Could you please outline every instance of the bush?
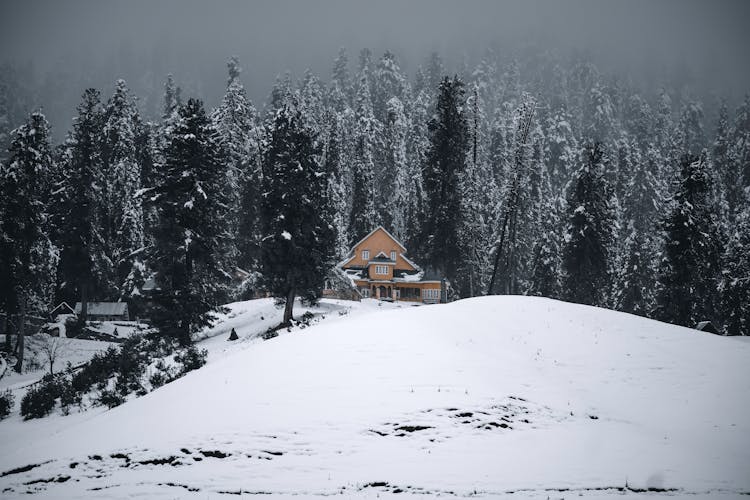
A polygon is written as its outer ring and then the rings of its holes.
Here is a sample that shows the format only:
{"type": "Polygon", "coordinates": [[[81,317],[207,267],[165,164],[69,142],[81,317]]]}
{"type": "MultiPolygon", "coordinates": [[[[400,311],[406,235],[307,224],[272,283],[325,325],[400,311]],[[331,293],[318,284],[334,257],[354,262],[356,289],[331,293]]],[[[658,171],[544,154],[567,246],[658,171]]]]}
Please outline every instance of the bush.
{"type": "Polygon", "coordinates": [[[117,348],[111,346],[105,351],[94,355],[88,363],[84,364],[82,368],[72,376],[71,384],[74,391],[81,394],[87,392],[96,384],[103,388],[107,380],[115,374],[118,366],[119,352],[117,348]]]}
{"type": "Polygon", "coordinates": [[[27,391],[21,402],[21,414],[25,420],[44,417],[52,411],[56,405],[56,401],[65,391],[66,381],[49,375],[44,376],[38,384],[27,391]]]}
{"type": "Polygon", "coordinates": [[[144,373],[146,366],[150,360],[149,355],[144,351],[143,338],[134,336],[127,339],[122,345],[119,354],[117,369],[117,376],[116,388],[119,393],[124,396],[131,392],[142,392],[143,388],[140,381],[144,373]]]}
{"type": "Polygon", "coordinates": [[[165,364],[163,360],[159,360],[154,367],[154,373],[150,376],[149,381],[152,387],[155,389],[164,385],[174,380],[175,376],[172,369],[165,364]]]}
{"type": "Polygon", "coordinates": [[[13,407],[15,401],[13,396],[10,390],[5,391],[0,393],[0,419],[2,419],[9,415],[13,407]]]}
{"type": "Polygon", "coordinates": [[[121,394],[116,390],[108,390],[106,389],[102,391],[97,399],[97,402],[102,405],[112,408],[120,405],[125,402],[125,396],[121,394]]]}
{"type": "Polygon", "coordinates": [[[181,364],[180,376],[181,376],[193,370],[198,369],[206,364],[207,351],[205,349],[199,350],[194,346],[192,345],[182,352],[177,354],[175,357],[175,361],[181,364]]]}

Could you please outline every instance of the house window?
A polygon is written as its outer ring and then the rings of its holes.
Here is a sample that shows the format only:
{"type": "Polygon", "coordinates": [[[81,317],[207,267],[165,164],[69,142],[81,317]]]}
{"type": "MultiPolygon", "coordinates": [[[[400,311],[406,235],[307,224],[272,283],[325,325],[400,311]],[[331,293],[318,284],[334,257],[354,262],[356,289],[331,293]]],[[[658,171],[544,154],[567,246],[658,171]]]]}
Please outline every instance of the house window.
{"type": "Polygon", "coordinates": [[[387,275],[388,273],[388,266],[382,265],[376,265],[375,268],[375,274],[383,275],[387,275]]]}
{"type": "Polygon", "coordinates": [[[396,289],[395,292],[395,297],[396,299],[400,299],[401,297],[401,291],[400,289],[396,289]]]}
{"type": "Polygon", "coordinates": [[[363,298],[369,298],[370,296],[370,289],[368,288],[361,288],[360,291],[363,298]]]}
{"type": "Polygon", "coordinates": [[[362,259],[365,260],[369,260],[369,250],[363,250],[362,253],[362,259]]]}
{"type": "Polygon", "coordinates": [[[394,261],[396,260],[396,251],[391,251],[390,254],[390,258],[393,262],[394,261]]]}
{"type": "Polygon", "coordinates": [[[440,295],[440,289],[424,289],[423,288],[422,293],[423,300],[435,300],[439,299],[440,295]]]}

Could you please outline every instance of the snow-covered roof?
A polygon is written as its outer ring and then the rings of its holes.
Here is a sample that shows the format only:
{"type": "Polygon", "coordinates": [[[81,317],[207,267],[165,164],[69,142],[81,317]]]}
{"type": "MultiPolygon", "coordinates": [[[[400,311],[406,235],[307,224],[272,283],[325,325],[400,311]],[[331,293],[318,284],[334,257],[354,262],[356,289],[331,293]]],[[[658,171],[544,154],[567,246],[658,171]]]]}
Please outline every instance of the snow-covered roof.
{"type": "MultiPolygon", "coordinates": [[[[126,302],[89,302],[87,312],[89,315],[112,316],[127,315],[128,305],[126,302]]],[[[76,314],[81,314],[81,302],[77,302],[75,308],[76,314]]]]}

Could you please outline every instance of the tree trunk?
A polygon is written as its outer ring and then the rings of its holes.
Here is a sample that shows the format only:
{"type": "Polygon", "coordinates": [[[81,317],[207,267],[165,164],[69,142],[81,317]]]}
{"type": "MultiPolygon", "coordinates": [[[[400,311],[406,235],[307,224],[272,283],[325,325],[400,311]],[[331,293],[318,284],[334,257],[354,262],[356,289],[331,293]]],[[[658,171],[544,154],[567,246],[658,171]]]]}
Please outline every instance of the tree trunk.
{"type": "Polygon", "coordinates": [[[291,288],[287,294],[282,325],[283,326],[289,326],[293,317],[293,309],[296,292],[295,288],[291,288]]]}
{"type": "Polygon", "coordinates": [[[22,292],[19,297],[19,315],[18,322],[17,361],[14,370],[18,373],[22,373],[24,357],[25,337],[26,306],[26,298],[24,293],[22,292]]]}
{"type": "Polygon", "coordinates": [[[10,326],[11,322],[8,318],[8,314],[2,314],[0,317],[0,332],[5,333],[5,352],[10,353],[12,348],[11,339],[11,330],[10,326]]]}
{"type": "Polygon", "coordinates": [[[88,292],[86,284],[81,284],[81,312],[78,319],[81,325],[85,326],[87,320],[88,312],[88,307],[87,309],[88,301],[88,292]]]}

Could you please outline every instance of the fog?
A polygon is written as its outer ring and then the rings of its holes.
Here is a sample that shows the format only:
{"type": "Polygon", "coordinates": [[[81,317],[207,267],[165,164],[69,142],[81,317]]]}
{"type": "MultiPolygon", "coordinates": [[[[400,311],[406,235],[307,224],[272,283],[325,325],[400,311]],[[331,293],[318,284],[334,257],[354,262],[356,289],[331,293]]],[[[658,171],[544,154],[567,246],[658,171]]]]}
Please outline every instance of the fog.
{"type": "Polygon", "coordinates": [[[750,88],[750,69],[745,51],[750,44],[750,1],[643,0],[619,1],[586,0],[504,2],[485,0],[447,2],[442,0],[380,1],[327,0],[323,1],[284,0],[200,2],[192,1],[0,0],[0,60],[24,66],[28,85],[35,88],[30,105],[43,107],[51,119],[57,138],[67,128],[82,89],[93,85],[108,95],[116,78],[125,78],[141,100],[142,109],[149,117],[158,112],[164,75],[172,72],[186,95],[198,95],[211,106],[218,102],[226,81],[225,61],[229,55],[239,55],[244,69],[243,81],[257,107],[262,107],[277,75],[289,70],[296,79],[308,67],[326,81],[339,46],[349,50],[350,68],[355,71],[358,51],[364,47],[372,48],[375,58],[388,48],[398,55],[401,66],[411,76],[432,50],[442,55],[451,71],[476,62],[488,47],[511,52],[529,44],[556,51],[564,56],[580,50],[589,54],[604,70],[640,82],[641,86],[657,86],[663,78],[680,79],[701,97],[724,95],[734,101],[750,88]]]}

